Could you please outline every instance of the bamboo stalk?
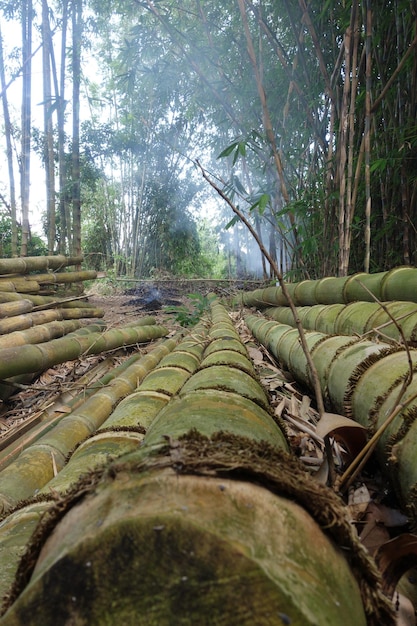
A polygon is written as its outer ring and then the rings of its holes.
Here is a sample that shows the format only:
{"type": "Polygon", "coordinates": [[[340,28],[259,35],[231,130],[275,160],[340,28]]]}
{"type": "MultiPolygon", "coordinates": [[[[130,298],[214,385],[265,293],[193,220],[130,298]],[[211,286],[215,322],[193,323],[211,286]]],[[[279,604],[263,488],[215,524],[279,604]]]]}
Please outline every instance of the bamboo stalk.
{"type": "Polygon", "coordinates": [[[67,257],[63,255],[58,255],[54,256],[27,257],[13,258],[4,258],[0,259],[0,274],[27,273],[31,271],[36,271],[52,269],[59,269],[71,265],[79,265],[83,260],[83,256],[71,257],[67,257]]]}
{"type": "MultiPolygon", "coordinates": [[[[339,303],[347,303],[359,300],[374,302],[376,298],[382,301],[399,300],[413,302],[417,302],[417,268],[406,266],[393,268],[389,271],[373,274],[359,273],[344,277],[326,277],[310,282],[307,289],[304,281],[297,283],[291,283],[287,285],[291,297],[296,305],[307,305],[339,303]],[[297,299],[297,293],[301,295],[297,299]]],[[[264,289],[238,293],[232,300],[233,305],[255,306],[263,308],[267,306],[289,306],[288,300],[283,292],[282,287],[269,287],[264,289]]]]}
{"type": "Polygon", "coordinates": [[[4,303],[0,304],[0,318],[11,317],[16,315],[28,313],[33,309],[33,305],[31,301],[27,299],[23,299],[17,301],[4,303]]]}
{"type": "Polygon", "coordinates": [[[89,333],[85,336],[75,336],[71,335],[40,344],[34,345],[18,346],[14,348],[6,348],[0,351],[0,378],[8,378],[20,374],[40,371],[57,364],[78,358],[82,354],[95,354],[121,347],[152,340],[163,336],[168,332],[166,328],[158,326],[142,326],[138,325],[109,330],[104,333],[89,333]]]}

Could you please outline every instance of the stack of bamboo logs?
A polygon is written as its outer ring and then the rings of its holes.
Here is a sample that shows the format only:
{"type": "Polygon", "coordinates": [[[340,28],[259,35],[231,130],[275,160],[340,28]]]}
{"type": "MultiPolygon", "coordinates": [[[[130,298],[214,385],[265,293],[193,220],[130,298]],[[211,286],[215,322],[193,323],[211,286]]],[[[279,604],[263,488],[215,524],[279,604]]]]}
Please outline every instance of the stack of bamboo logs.
{"type": "Polygon", "coordinates": [[[184,337],[180,332],[119,372],[74,411],[64,417],[0,474],[1,504],[5,513],[0,525],[0,594],[7,600],[1,626],[73,624],[236,624],[370,625],[393,624],[391,604],[381,594],[377,572],[360,545],[336,495],[306,475],[296,459],[291,457],[285,434],[272,416],[267,395],[258,380],[248,353],[224,307],[212,297],[209,315],[184,337]]]}
{"type": "MultiPolygon", "coordinates": [[[[412,526],[417,529],[417,467],[415,461],[417,450],[417,330],[417,268],[401,267],[387,272],[372,275],[362,274],[341,278],[328,277],[317,281],[305,281],[289,285],[289,292],[296,305],[296,314],[305,330],[307,344],[318,375],[323,395],[329,409],[354,419],[367,428],[371,437],[381,428],[375,454],[394,487],[401,502],[407,508],[412,526]]],[[[300,344],[294,316],[279,286],[240,294],[234,302],[257,307],[264,315],[248,315],[244,320],[254,335],[301,384],[313,387],[312,374],[300,344]]]]}
{"type": "MultiPolygon", "coordinates": [[[[67,257],[60,255],[56,256],[0,259],[0,399],[5,400],[13,393],[17,385],[29,382],[40,372],[53,365],[78,358],[82,353],[94,354],[119,347],[153,339],[164,335],[167,329],[145,326],[141,323],[131,325],[122,330],[104,332],[105,324],[99,320],[105,312],[90,305],[83,293],[84,282],[98,277],[95,271],[81,270],[69,271],[67,267],[80,265],[83,257],[67,257]],[[94,318],[95,323],[87,323],[94,318]]],[[[154,319],[149,323],[154,326],[154,319]]]]}

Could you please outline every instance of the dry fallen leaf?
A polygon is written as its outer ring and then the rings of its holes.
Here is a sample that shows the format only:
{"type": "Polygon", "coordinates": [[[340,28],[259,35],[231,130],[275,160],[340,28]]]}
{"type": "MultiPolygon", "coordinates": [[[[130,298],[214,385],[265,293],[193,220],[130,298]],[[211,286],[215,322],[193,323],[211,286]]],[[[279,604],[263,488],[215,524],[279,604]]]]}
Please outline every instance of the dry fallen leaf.
{"type": "Polygon", "coordinates": [[[259,365],[263,364],[263,353],[258,349],[254,347],[248,345],[247,349],[250,357],[254,363],[255,365],[259,365]]]}
{"type": "Polygon", "coordinates": [[[337,441],[344,445],[353,460],[360,451],[365,446],[367,439],[367,430],[355,421],[341,415],[325,412],[318,422],[316,432],[323,438],[330,435],[337,441]]]}
{"type": "Polygon", "coordinates": [[[412,567],[417,565],[417,535],[405,533],[380,545],[374,556],[377,564],[382,574],[384,592],[391,597],[400,579],[406,571],[412,567]]]}

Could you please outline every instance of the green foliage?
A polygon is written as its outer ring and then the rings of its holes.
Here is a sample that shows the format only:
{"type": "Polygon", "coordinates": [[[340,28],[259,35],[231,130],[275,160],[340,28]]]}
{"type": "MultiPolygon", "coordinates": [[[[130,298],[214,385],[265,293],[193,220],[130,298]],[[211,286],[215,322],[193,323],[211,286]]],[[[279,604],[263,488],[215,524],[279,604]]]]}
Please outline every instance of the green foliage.
{"type": "Polygon", "coordinates": [[[208,307],[208,301],[207,297],[202,295],[199,293],[189,293],[188,298],[192,301],[191,308],[184,305],[164,307],[165,312],[175,313],[175,320],[180,323],[181,326],[186,327],[195,325],[201,318],[208,307]]]}
{"type": "MultiPolygon", "coordinates": [[[[12,256],[12,250],[11,246],[12,236],[12,227],[11,218],[0,211],[0,257],[3,257],[7,258],[12,256]]],[[[28,256],[38,256],[47,255],[48,251],[46,243],[43,241],[41,237],[35,234],[30,234],[28,242],[28,248],[27,252],[28,256]]],[[[18,244],[18,253],[20,248],[22,237],[22,230],[19,224],[17,228],[18,244]]]]}

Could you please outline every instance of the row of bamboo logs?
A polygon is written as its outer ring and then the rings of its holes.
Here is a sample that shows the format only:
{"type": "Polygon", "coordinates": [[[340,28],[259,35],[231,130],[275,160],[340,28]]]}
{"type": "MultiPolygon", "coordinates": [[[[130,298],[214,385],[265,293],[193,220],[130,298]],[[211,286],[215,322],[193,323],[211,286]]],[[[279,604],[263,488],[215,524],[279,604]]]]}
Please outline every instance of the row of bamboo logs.
{"type": "MultiPolygon", "coordinates": [[[[291,452],[283,425],[274,418],[267,393],[260,384],[246,347],[242,342],[225,306],[213,295],[209,312],[192,330],[158,342],[146,356],[135,355],[103,378],[73,411],[54,420],[50,430],[39,429],[37,437],[0,471],[0,505],[4,513],[0,521],[0,595],[4,600],[0,625],[115,623],[162,625],[175,623],[372,625],[394,623],[393,605],[382,592],[379,573],[355,534],[338,495],[309,476],[291,452]]],[[[355,418],[373,432],[395,406],[402,381],[407,374],[409,353],[414,369],[417,359],[413,348],[408,352],[398,342],[398,327],[392,324],[397,345],[380,339],[392,322],[390,317],[375,328],[376,311],[371,311],[374,321],[346,327],[346,334],[334,334],[334,330],[307,330],[307,339],[327,402],[337,411],[355,418]]],[[[262,313],[246,315],[245,322],[256,338],[305,385],[311,384],[311,376],[295,329],[272,318],[288,315],[288,307],[279,314],[274,305],[283,306],[279,288],[240,293],[233,303],[262,308],[262,313]]],[[[404,407],[377,446],[382,465],[391,461],[390,474],[415,520],[417,477],[414,470],[415,392],[412,381],[406,391],[404,407]]],[[[108,347],[100,338],[111,333],[94,331],[94,341],[88,345],[77,338],[70,348],[43,351],[32,359],[33,367],[43,367],[66,354],[70,360],[77,357],[77,344],[82,351],[108,347]]],[[[137,342],[167,335],[166,330],[145,317],[134,325],[137,342]],[[138,332],[154,328],[158,332],[153,336],[138,332]]],[[[347,294],[346,279],[343,287],[328,279],[329,299],[336,299],[333,286],[347,294]]],[[[377,299],[387,294],[389,280],[381,275],[377,299]]],[[[370,297],[363,285],[369,279],[361,274],[359,288],[370,297]]],[[[319,281],[307,281],[316,295],[319,281]]],[[[338,315],[350,307],[343,299],[338,315]]],[[[395,274],[410,277],[410,273],[401,269],[395,274]]],[[[119,332],[126,343],[128,328],[119,332]]]]}

